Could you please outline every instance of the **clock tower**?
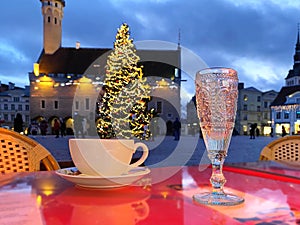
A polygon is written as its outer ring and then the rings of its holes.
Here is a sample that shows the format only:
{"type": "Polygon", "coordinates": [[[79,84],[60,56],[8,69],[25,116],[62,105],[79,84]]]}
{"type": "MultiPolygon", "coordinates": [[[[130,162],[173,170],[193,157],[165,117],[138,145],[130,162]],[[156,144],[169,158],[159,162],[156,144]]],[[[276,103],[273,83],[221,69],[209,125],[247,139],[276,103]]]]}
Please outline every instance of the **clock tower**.
{"type": "Polygon", "coordinates": [[[43,26],[43,46],[45,54],[52,54],[56,52],[61,46],[62,36],[62,27],[63,9],[65,6],[65,1],[63,0],[39,0],[42,4],[43,26]]]}

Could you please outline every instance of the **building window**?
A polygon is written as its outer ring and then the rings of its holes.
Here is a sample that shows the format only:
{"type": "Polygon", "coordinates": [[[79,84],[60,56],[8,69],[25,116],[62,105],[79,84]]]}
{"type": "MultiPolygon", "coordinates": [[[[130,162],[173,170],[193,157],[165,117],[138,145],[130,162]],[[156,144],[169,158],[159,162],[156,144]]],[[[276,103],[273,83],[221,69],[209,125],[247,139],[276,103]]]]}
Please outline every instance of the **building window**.
{"type": "Polygon", "coordinates": [[[276,119],[281,119],[281,112],[276,112],[276,119]]]}
{"type": "Polygon", "coordinates": [[[266,100],[264,103],[264,108],[268,108],[268,102],[266,100]]]}
{"type": "Polygon", "coordinates": [[[162,113],[162,102],[160,101],[159,100],[156,104],[156,109],[157,113],[162,113]]]}
{"type": "Polygon", "coordinates": [[[54,21],[54,23],[57,24],[57,18],[55,16],[54,21]]]}
{"type": "Polygon", "coordinates": [[[289,112],[284,112],[284,119],[289,119],[289,112]]]}
{"type": "Polygon", "coordinates": [[[243,110],[245,111],[249,110],[247,108],[247,104],[244,104],[243,106],[243,110]]]}
{"type": "Polygon", "coordinates": [[[25,122],[29,123],[30,122],[30,118],[29,115],[26,115],[25,118],[25,122]]]}
{"type": "Polygon", "coordinates": [[[87,98],[85,100],[85,110],[90,110],[90,100],[91,99],[87,98]]]}
{"type": "Polygon", "coordinates": [[[46,108],[46,104],[45,100],[41,100],[41,109],[45,109],[46,108]]]}
{"type": "Polygon", "coordinates": [[[29,105],[25,105],[25,110],[28,111],[29,111],[29,105]]]}
{"type": "Polygon", "coordinates": [[[243,120],[246,121],[247,121],[247,115],[246,113],[243,117],[243,120]]]}
{"type": "Polygon", "coordinates": [[[79,102],[77,101],[75,101],[75,110],[79,110],[79,102]]]}
{"type": "Polygon", "coordinates": [[[257,112],[260,112],[261,111],[261,107],[259,106],[257,106],[257,112]]]}
{"type": "Polygon", "coordinates": [[[179,75],[178,68],[175,68],[175,77],[179,77],[179,75]]]}
{"type": "Polygon", "coordinates": [[[299,119],[300,119],[300,111],[297,111],[296,114],[296,118],[299,119]]]}
{"type": "Polygon", "coordinates": [[[257,102],[261,102],[261,96],[257,96],[257,102]]]}
{"type": "Polygon", "coordinates": [[[51,5],[50,1],[48,1],[48,5],[51,5]]]}
{"type": "Polygon", "coordinates": [[[48,23],[52,22],[51,21],[51,17],[49,15],[48,17],[48,23]]]}
{"type": "Polygon", "coordinates": [[[257,115],[257,120],[260,121],[261,121],[261,116],[259,115],[257,115]]]}
{"type": "Polygon", "coordinates": [[[8,114],[4,114],[4,120],[7,121],[8,121],[8,114]]]}
{"type": "Polygon", "coordinates": [[[8,104],[4,104],[4,110],[8,110],[8,104]]]}
{"type": "Polygon", "coordinates": [[[22,111],[23,109],[22,105],[20,103],[18,106],[18,111],[22,111]]]}
{"type": "Polygon", "coordinates": [[[267,121],[268,117],[268,113],[264,113],[264,119],[266,119],[267,121]]]}
{"type": "Polygon", "coordinates": [[[57,1],[55,4],[55,7],[58,7],[57,1]]]}
{"type": "Polygon", "coordinates": [[[13,100],[15,102],[20,102],[20,97],[14,97],[13,100]]]}
{"type": "Polygon", "coordinates": [[[11,104],[11,110],[15,110],[15,105],[13,104],[11,104]]]}
{"type": "Polygon", "coordinates": [[[243,99],[244,101],[248,101],[248,96],[246,95],[244,95],[243,99]]]}
{"type": "Polygon", "coordinates": [[[54,109],[59,109],[59,103],[56,99],[54,102],[54,109]]]}

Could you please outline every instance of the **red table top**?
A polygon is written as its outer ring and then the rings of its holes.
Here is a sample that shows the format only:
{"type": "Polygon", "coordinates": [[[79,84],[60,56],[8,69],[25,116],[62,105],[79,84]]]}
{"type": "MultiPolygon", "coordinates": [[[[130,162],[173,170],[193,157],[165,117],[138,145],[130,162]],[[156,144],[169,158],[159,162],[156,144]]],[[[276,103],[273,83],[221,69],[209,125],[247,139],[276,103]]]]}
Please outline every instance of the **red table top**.
{"type": "MultiPolygon", "coordinates": [[[[85,224],[89,225],[100,224],[126,224],[130,225],[169,224],[175,225],[206,224],[259,224],[263,222],[270,224],[296,224],[300,222],[300,177],[287,175],[268,171],[268,166],[261,164],[266,170],[253,170],[249,167],[224,166],[224,174],[227,180],[224,190],[242,196],[246,199],[243,204],[236,206],[205,206],[194,202],[192,196],[197,193],[206,191],[210,189],[209,180],[211,173],[210,168],[206,166],[150,168],[152,172],[141,179],[138,184],[143,186],[129,186],[104,190],[87,189],[81,188],[51,172],[24,173],[0,176],[0,197],[4,201],[0,201],[0,207],[7,210],[0,212],[0,223],[2,217],[13,214],[15,209],[4,207],[10,201],[20,202],[29,197],[37,207],[37,211],[31,210],[30,213],[39,213],[33,217],[38,218],[45,224],[50,225],[85,224]]],[[[279,169],[283,171],[300,171],[287,165],[279,169]]],[[[38,224],[31,219],[27,224],[38,224]]]]}

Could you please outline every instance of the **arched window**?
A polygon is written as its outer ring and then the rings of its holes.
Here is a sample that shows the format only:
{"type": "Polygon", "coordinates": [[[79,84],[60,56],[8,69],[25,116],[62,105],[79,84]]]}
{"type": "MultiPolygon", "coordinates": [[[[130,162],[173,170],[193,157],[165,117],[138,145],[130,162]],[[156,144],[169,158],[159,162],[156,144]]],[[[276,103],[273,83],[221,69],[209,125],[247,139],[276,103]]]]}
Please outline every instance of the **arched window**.
{"type": "Polygon", "coordinates": [[[57,18],[55,16],[54,23],[57,24],[57,18]]]}
{"type": "Polygon", "coordinates": [[[48,17],[48,23],[52,22],[51,21],[51,17],[49,15],[48,17]]]}

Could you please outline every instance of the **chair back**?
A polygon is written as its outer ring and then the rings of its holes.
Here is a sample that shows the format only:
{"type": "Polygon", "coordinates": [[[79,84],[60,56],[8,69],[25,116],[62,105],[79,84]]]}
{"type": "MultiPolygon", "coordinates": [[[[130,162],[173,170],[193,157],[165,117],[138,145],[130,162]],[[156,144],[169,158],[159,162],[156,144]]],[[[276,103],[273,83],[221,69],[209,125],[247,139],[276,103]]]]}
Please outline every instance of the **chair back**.
{"type": "Polygon", "coordinates": [[[26,136],[8,129],[0,128],[0,173],[5,174],[3,173],[18,172],[23,172],[27,171],[29,172],[36,171],[40,171],[40,166],[42,163],[46,170],[56,170],[60,168],[58,163],[47,149],[34,140],[26,136]]]}
{"type": "Polygon", "coordinates": [[[259,160],[268,160],[289,161],[300,161],[300,136],[296,135],[291,135],[293,136],[286,136],[275,140],[270,143],[262,149],[259,160]]]}

